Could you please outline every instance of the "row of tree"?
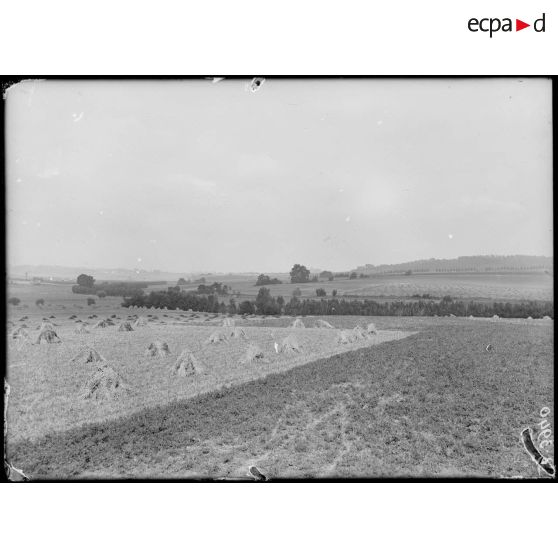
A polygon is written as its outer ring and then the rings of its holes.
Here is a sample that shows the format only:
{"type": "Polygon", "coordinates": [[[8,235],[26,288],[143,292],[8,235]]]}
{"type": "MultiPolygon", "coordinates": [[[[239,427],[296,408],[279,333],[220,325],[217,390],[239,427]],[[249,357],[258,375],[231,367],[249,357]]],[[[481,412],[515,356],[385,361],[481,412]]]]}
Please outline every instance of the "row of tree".
{"type": "Polygon", "coordinates": [[[285,313],[291,315],[358,315],[381,316],[446,316],[451,314],[458,316],[490,317],[497,315],[502,318],[541,318],[545,316],[554,317],[554,307],[553,302],[532,301],[512,303],[463,301],[459,300],[452,300],[448,297],[438,302],[428,300],[379,302],[373,300],[317,299],[307,299],[303,300],[293,297],[285,306],[285,313]]]}
{"type": "Polygon", "coordinates": [[[235,314],[290,315],[356,315],[379,316],[443,316],[452,314],[458,316],[492,317],[494,315],[504,318],[541,318],[545,316],[554,317],[553,302],[532,301],[524,302],[482,302],[455,300],[448,296],[439,301],[424,300],[408,301],[378,302],[373,300],[319,299],[300,299],[294,295],[287,304],[282,296],[273,297],[267,288],[261,287],[255,301],[243,301],[238,305],[232,297],[227,304],[220,302],[215,294],[204,296],[193,293],[176,291],[172,288],[165,292],[152,292],[148,295],[138,294],[125,299],[121,306],[128,307],[133,306],[140,307],[176,309],[235,314]]]}
{"type": "Polygon", "coordinates": [[[124,298],[123,307],[166,308],[172,310],[190,310],[202,312],[227,313],[235,314],[239,311],[233,298],[228,305],[223,302],[219,302],[218,296],[214,294],[205,295],[201,295],[191,292],[183,292],[172,287],[166,291],[152,292],[147,295],[142,293],[138,293],[132,296],[124,298]]]}
{"type": "Polygon", "coordinates": [[[209,285],[204,284],[200,284],[197,289],[197,293],[206,295],[215,294],[223,296],[227,296],[230,291],[230,287],[219,282],[214,282],[213,284],[209,285]]]}

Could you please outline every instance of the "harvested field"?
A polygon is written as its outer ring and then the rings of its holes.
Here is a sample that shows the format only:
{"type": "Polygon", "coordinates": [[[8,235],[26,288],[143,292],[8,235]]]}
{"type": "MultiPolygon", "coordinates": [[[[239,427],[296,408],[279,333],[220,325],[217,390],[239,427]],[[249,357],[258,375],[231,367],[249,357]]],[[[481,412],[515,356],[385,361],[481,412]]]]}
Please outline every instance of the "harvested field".
{"type": "Polygon", "coordinates": [[[86,342],[118,369],[131,390],[131,395],[114,400],[92,405],[90,400],[80,400],[79,396],[89,373],[86,368],[69,362],[83,348],[83,336],[74,332],[72,325],[58,329],[65,342],[55,345],[32,345],[21,351],[13,351],[11,361],[18,371],[8,375],[11,391],[9,412],[9,439],[38,438],[46,434],[75,427],[90,422],[98,422],[127,415],[145,408],[189,398],[227,386],[236,385],[272,374],[284,372],[293,367],[347,351],[404,338],[412,333],[389,330],[380,331],[377,336],[346,347],[334,345],[336,330],[309,328],[297,329],[296,339],[304,348],[304,353],[277,354],[273,344],[282,340],[290,331],[264,327],[250,327],[249,340],[230,338],[227,343],[205,345],[209,330],[204,326],[173,327],[169,325],[160,325],[139,329],[124,335],[115,335],[112,327],[93,329],[86,342]],[[184,377],[169,375],[168,367],[186,347],[190,349],[205,369],[205,373],[184,377]],[[240,363],[250,343],[258,345],[263,351],[267,362],[247,366],[240,363]],[[171,354],[165,358],[154,358],[145,354],[145,349],[157,339],[164,339],[168,344],[171,354]]]}

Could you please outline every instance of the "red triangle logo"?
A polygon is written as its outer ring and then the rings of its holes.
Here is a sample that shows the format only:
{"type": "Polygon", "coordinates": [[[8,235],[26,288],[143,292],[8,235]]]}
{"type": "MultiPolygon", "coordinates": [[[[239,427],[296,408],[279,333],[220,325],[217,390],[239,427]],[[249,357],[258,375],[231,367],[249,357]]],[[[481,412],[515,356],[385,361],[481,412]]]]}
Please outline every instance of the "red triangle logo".
{"type": "Polygon", "coordinates": [[[528,24],[518,19],[516,19],[516,31],[519,31],[526,28],[530,26],[530,24],[528,24]]]}

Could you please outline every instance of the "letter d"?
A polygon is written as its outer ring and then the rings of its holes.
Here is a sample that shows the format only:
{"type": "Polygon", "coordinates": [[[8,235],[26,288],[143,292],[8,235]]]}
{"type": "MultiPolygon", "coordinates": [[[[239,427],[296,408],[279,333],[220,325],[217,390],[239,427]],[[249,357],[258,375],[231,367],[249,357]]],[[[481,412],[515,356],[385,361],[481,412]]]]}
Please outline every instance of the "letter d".
{"type": "Polygon", "coordinates": [[[542,17],[536,20],[535,21],[533,26],[535,31],[538,32],[545,32],[545,13],[543,13],[542,17]],[[538,26],[539,22],[542,22],[542,26],[540,29],[538,26]]]}

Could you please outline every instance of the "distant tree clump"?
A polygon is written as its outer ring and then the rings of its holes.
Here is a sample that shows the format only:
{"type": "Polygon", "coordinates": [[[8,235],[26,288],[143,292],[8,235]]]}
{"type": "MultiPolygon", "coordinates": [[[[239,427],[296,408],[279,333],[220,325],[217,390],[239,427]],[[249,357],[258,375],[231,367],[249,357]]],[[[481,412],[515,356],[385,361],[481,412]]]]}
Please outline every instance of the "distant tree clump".
{"type": "Polygon", "coordinates": [[[96,294],[95,287],[95,280],[92,276],[85,274],[81,274],[76,278],[77,285],[72,286],[72,291],[76,294],[96,294]]]}
{"type": "Polygon", "coordinates": [[[405,272],[405,276],[406,274],[407,276],[412,274],[412,270],[406,270],[405,272]]]}
{"type": "Polygon", "coordinates": [[[15,297],[12,297],[8,299],[8,303],[14,306],[18,306],[21,301],[19,298],[15,297]]]}
{"type": "Polygon", "coordinates": [[[45,300],[42,298],[38,298],[35,303],[37,307],[42,306],[45,304],[45,300]]]}
{"type": "Polygon", "coordinates": [[[333,289],[332,292],[332,296],[335,297],[337,296],[337,289],[333,289]]]}
{"type": "Polygon", "coordinates": [[[301,292],[300,288],[296,287],[292,292],[292,296],[296,297],[300,297],[302,293],[301,292]]]}
{"type": "Polygon", "coordinates": [[[87,302],[88,306],[95,305],[96,303],[95,299],[91,298],[87,298],[87,302]]]}
{"type": "Polygon", "coordinates": [[[351,272],[349,276],[349,279],[352,280],[357,278],[358,276],[359,275],[355,272],[351,272]]]}
{"type": "Polygon", "coordinates": [[[327,296],[326,290],[322,288],[318,288],[317,290],[316,288],[316,296],[320,297],[324,297],[327,296]]]}
{"type": "Polygon", "coordinates": [[[183,278],[179,278],[179,280],[177,282],[177,286],[186,285],[188,282],[183,278]]]}
{"type": "Polygon", "coordinates": [[[97,291],[97,296],[100,298],[104,298],[108,295],[107,294],[105,291],[101,290],[99,291],[97,291]]]}
{"type": "Polygon", "coordinates": [[[270,278],[268,275],[260,274],[257,279],[255,286],[259,286],[276,284],[280,284],[283,282],[282,281],[276,278],[270,278]]]}
{"type": "Polygon", "coordinates": [[[320,278],[329,280],[333,280],[334,276],[332,272],[331,271],[323,270],[319,275],[320,278]]]}
{"type": "Polygon", "coordinates": [[[91,288],[91,290],[94,286],[95,280],[92,276],[84,274],[80,274],[77,278],[76,282],[79,286],[84,287],[91,288]]]}
{"type": "Polygon", "coordinates": [[[295,264],[292,269],[290,273],[291,283],[304,283],[309,282],[310,275],[310,271],[304,266],[299,264],[295,264]]]}

